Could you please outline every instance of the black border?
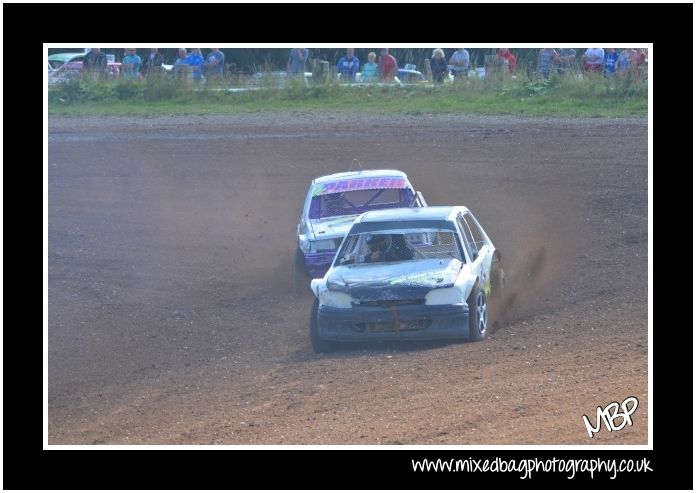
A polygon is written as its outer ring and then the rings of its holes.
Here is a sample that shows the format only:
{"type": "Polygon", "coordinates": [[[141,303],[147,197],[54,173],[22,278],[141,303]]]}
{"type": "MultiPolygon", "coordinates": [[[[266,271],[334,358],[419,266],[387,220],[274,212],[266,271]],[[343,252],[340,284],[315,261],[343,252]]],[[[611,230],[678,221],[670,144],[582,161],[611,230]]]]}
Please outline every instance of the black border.
{"type": "MultiPolygon", "coordinates": [[[[23,393],[33,393],[33,381],[23,376],[31,364],[17,349],[33,347],[23,336],[36,333],[20,324],[4,324],[4,487],[17,489],[343,489],[579,489],[693,489],[692,399],[682,395],[670,396],[665,389],[667,383],[693,389],[692,332],[689,325],[667,327],[663,318],[654,328],[653,388],[655,451],[463,450],[161,450],[41,450],[32,437],[38,433],[37,420],[28,419],[29,400],[21,399],[23,393]],[[648,458],[654,471],[649,474],[626,474],[612,481],[606,477],[566,479],[564,474],[538,474],[525,481],[514,474],[413,473],[411,459],[494,458],[648,458]],[[259,462],[267,465],[266,471],[259,471],[259,462]]],[[[365,38],[406,43],[428,38],[457,45],[468,42],[532,42],[595,39],[605,42],[652,42],[660,57],[653,76],[656,81],[659,74],[665,83],[655,85],[655,103],[670,95],[673,109],[692,107],[687,95],[692,88],[692,38],[693,5],[619,4],[493,4],[489,5],[451,4],[272,4],[148,4],[52,4],[46,5],[4,4],[5,46],[33,58],[26,48],[41,42],[124,39],[129,25],[134,41],[150,43],[172,38],[172,27],[191,17],[191,12],[225,12],[219,26],[186,22],[185,39],[237,42],[311,42],[315,39],[337,43],[365,38]],[[262,25],[272,8],[273,16],[291,20],[283,27],[270,27],[251,33],[245,30],[245,19],[252,19],[254,25],[262,25]],[[335,20],[349,12],[356,28],[339,32],[335,20]],[[36,24],[37,14],[51,22],[48,26],[36,24]],[[680,66],[676,79],[663,77],[680,66]],[[314,15],[326,16],[327,22],[312,22],[314,15]],[[461,23],[452,21],[453,15],[461,15],[461,23]],[[416,26],[407,30],[398,26],[416,26]]],[[[6,121],[10,122],[26,110],[27,98],[13,98],[9,96],[39,90],[26,88],[26,78],[39,77],[32,72],[24,73],[5,64],[6,121]]],[[[655,180],[655,205],[664,197],[672,205],[690,194],[677,192],[685,168],[690,179],[692,170],[687,161],[683,168],[670,160],[671,181],[655,180]]],[[[655,125],[654,172],[661,169],[661,149],[677,150],[691,139],[690,126],[665,125],[670,137],[668,146],[657,146],[661,135],[655,125]]],[[[26,197],[15,197],[6,188],[4,197],[7,231],[22,235],[22,225],[12,225],[13,205],[27,203],[26,197]]],[[[16,142],[26,141],[27,134],[20,125],[5,125],[6,151],[9,156],[16,142]]],[[[655,289],[654,307],[664,301],[675,307],[681,294],[670,288],[668,302],[660,289],[655,289]]],[[[10,176],[23,172],[7,160],[4,170],[5,183],[26,183],[10,176]]],[[[25,292],[8,284],[4,293],[9,297],[25,292]]],[[[682,306],[693,306],[689,295],[682,306]]],[[[656,262],[655,273],[660,278],[662,272],[656,262]]]]}

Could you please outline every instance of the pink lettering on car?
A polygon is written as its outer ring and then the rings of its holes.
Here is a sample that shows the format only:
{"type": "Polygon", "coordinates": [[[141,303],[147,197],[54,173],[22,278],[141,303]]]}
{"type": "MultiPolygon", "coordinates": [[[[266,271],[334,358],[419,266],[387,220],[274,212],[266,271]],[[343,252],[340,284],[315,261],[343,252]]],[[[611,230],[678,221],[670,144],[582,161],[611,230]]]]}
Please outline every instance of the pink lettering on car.
{"type": "Polygon", "coordinates": [[[387,177],[385,178],[363,178],[344,180],[317,185],[312,194],[314,196],[323,195],[333,193],[357,190],[382,189],[392,189],[407,188],[407,183],[406,179],[399,177],[387,177]]]}

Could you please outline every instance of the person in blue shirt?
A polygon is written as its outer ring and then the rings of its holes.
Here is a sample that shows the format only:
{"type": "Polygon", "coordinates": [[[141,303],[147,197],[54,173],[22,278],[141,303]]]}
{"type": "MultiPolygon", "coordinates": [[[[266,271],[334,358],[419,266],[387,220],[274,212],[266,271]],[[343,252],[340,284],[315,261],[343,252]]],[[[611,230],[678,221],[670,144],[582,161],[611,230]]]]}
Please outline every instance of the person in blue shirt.
{"type": "Polygon", "coordinates": [[[538,55],[537,68],[536,73],[545,79],[548,79],[552,65],[558,61],[558,55],[556,51],[552,48],[544,48],[539,50],[538,55]]]}
{"type": "Polygon", "coordinates": [[[628,75],[632,67],[634,58],[632,49],[624,49],[619,55],[615,64],[615,75],[619,78],[623,79],[628,75]]]}
{"type": "Polygon", "coordinates": [[[204,64],[204,72],[207,77],[221,77],[224,73],[224,62],[225,60],[224,53],[219,50],[219,48],[212,48],[211,52],[207,56],[206,60],[204,64]]]}
{"type": "Polygon", "coordinates": [[[130,79],[134,79],[138,77],[140,73],[141,59],[136,53],[136,48],[126,48],[126,54],[122,61],[122,71],[124,77],[130,79]]]}
{"type": "Polygon", "coordinates": [[[619,57],[619,53],[612,48],[608,48],[605,50],[604,63],[604,77],[613,77],[615,73],[616,69],[616,63],[619,57]]]}
{"type": "Polygon", "coordinates": [[[187,56],[186,60],[186,64],[194,67],[192,77],[197,80],[201,80],[203,78],[202,73],[202,68],[205,60],[201,52],[200,48],[193,48],[191,53],[187,56]]]}
{"type": "Polygon", "coordinates": [[[377,82],[379,78],[378,68],[378,64],[376,62],[376,53],[371,51],[368,55],[368,62],[364,64],[362,71],[361,82],[377,82]]]}
{"type": "Polygon", "coordinates": [[[557,73],[561,75],[577,71],[576,62],[576,50],[571,48],[560,48],[556,50],[558,56],[557,57],[555,63],[557,67],[557,73]]]}
{"type": "Polygon", "coordinates": [[[175,67],[177,67],[183,65],[187,65],[187,50],[184,48],[179,48],[178,51],[178,57],[173,65],[175,67]]]}
{"type": "Polygon", "coordinates": [[[293,48],[290,53],[287,65],[287,76],[303,76],[306,69],[306,65],[309,52],[309,50],[305,48],[293,48]]]}
{"type": "Polygon", "coordinates": [[[354,56],[354,49],[349,47],[346,51],[346,56],[340,58],[337,64],[337,70],[340,75],[341,81],[346,80],[350,82],[355,82],[355,76],[360,66],[360,62],[358,58],[354,56]]]}
{"type": "Polygon", "coordinates": [[[470,56],[468,51],[464,48],[457,48],[455,52],[451,56],[449,61],[450,69],[455,79],[460,80],[467,77],[470,63],[470,56]]]}

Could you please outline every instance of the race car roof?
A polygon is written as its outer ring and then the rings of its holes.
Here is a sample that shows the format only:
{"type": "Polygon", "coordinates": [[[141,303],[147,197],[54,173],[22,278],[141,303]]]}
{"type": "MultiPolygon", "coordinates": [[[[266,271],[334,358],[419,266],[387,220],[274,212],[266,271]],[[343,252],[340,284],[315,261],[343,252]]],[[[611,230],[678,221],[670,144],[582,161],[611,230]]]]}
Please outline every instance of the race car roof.
{"type": "Polygon", "coordinates": [[[450,220],[452,215],[458,211],[466,212],[468,209],[462,206],[430,206],[432,207],[412,208],[399,208],[369,211],[359,217],[355,222],[387,222],[391,221],[436,220],[450,220]]]}
{"type": "Polygon", "coordinates": [[[403,189],[405,188],[412,189],[405,174],[397,170],[363,170],[365,171],[353,172],[339,173],[318,178],[313,181],[312,196],[316,196],[334,193],[360,190],[383,189],[403,189]]]}
{"type": "Polygon", "coordinates": [[[313,184],[318,184],[356,178],[395,177],[407,178],[406,174],[402,171],[391,169],[378,169],[376,170],[366,170],[343,172],[318,177],[313,180],[313,184]]]}

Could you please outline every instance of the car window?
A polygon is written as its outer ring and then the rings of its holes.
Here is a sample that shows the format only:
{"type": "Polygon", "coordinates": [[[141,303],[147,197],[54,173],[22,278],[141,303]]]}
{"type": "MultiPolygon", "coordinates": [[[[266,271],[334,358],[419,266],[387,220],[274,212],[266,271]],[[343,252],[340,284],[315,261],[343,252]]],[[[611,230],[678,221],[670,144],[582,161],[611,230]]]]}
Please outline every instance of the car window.
{"type": "Polygon", "coordinates": [[[470,212],[464,214],[464,219],[468,226],[473,238],[475,246],[477,251],[481,249],[485,244],[485,240],[479,225],[473,216],[470,212]]]}
{"type": "Polygon", "coordinates": [[[470,230],[467,224],[460,214],[457,218],[457,223],[464,238],[465,247],[469,256],[473,260],[471,261],[475,260],[478,254],[474,239],[470,230]]]}
{"type": "Polygon", "coordinates": [[[414,195],[410,189],[399,189],[389,188],[387,189],[376,189],[356,190],[324,194],[313,197],[310,205],[309,218],[314,219],[347,215],[356,215],[370,210],[403,207],[409,207],[414,195]]]}
{"type": "Polygon", "coordinates": [[[419,229],[415,230],[387,230],[353,234],[349,234],[337,256],[335,265],[344,265],[432,259],[443,260],[455,259],[464,262],[463,254],[453,231],[449,230],[419,229]]]}

